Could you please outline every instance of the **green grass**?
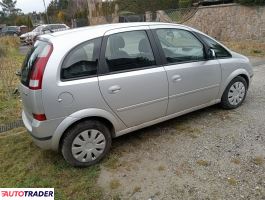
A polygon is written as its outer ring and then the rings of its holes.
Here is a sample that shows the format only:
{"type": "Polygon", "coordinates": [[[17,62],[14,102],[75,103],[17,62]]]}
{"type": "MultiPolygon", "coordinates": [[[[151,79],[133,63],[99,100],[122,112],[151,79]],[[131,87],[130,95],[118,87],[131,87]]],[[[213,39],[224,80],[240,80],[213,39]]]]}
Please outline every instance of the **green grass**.
{"type": "Polygon", "coordinates": [[[9,122],[11,122],[16,121],[16,120],[21,118],[21,104],[19,100],[19,98],[14,96],[14,97],[11,98],[6,100],[1,100],[0,103],[0,125],[3,125],[9,122]]]}
{"type": "Polygon", "coordinates": [[[55,199],[61,199],[92,200],[101,199],[102,195],[102,190],[98,187],[96,182],[101,168],[98,165],[83,169],[74,168],[68,165],[63,159],[61,155],[55,152],[41,150],[35,146],[30,138],[24,129],[21,128],[5,133],[5,135],[0,135],[0,163],[1,161],[0,170],[0,187],[51,187],[55,189],[55,199]]]}
{"type": "Polygon", "coordinates": [[[19,83],[19,78],[15,76],[15,72],[21,68],[22,63],[24,59],[24,56],[20,54],[18,49],[19,45],[18,39],[11,37],[1,37],[0,40],[1,45],[0,56],[0,125],[5,124],[9,122],[15,121],[20,118],[21,109],[21,105],[19,101],[18,95],[13,94],[19,83]]]}

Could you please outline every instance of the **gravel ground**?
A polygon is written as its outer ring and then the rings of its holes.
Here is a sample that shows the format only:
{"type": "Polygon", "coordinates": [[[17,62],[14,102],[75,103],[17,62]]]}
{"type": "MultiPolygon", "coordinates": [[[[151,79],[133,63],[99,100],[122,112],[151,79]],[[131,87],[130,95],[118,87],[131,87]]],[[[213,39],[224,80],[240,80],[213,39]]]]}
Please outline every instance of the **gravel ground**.
{"type": "Polygon", "coordinates": [[[244,104],[239,109],[227,111],[215,106],[191,113],[163,123],[117,138],[113,142],[113,147],[109,158],[104,161],[98,183],[105,190],[105,199],[134,199],[149,200],[163,199],[167,200],[174,199],[225,199],[229,200],[248,199],[265,199],[265,149],[264,145],[265,139],[265,97],[265,65],[254,68],[255,76],[244,104]]]}

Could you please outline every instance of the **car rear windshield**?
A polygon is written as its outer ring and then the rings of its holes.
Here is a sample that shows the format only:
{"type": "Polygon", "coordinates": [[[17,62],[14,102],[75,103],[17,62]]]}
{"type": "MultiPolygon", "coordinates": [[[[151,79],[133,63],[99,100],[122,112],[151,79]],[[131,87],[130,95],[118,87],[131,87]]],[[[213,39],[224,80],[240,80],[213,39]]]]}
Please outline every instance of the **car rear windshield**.
{"type": "Polygon", "coordinates": [[[33,68],[38,57],[40,57],[47,49],[48,43],[46,42],[37,40],[34,45],[29,51],[23,63],[21,70],[21,83],[26,86],[30,86],[29,85],[30,74],[33,69],[33,68]]]}

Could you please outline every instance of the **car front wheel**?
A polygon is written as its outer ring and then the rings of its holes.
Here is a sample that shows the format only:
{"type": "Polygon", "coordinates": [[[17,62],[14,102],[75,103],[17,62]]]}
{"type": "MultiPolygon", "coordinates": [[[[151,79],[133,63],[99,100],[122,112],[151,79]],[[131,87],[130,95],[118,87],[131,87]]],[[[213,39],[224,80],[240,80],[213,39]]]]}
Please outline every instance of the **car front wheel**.
{"type": "Polygon", "coordinates": [[[86,167],[97,163],[104,158],[109,151],[111,146],[111,135],[109,130],[102,122],[91,120],[87,120],[89,121],[84,121],[71,128],[66,134],[62,141],[62,152],[63,156],[68,163],[73,166],[78,167],[86,167]]]}
{"type": "Polygon", "coordinates": [[[238,107],[242,104],[245,99],[247,92],[248,87],[247,84],[246,80],[243,77],[239,76],[235,78],[228,84],[228,85],[222,97],[221,102],[222,107],[226,109],[234,109],[238,107]]]}

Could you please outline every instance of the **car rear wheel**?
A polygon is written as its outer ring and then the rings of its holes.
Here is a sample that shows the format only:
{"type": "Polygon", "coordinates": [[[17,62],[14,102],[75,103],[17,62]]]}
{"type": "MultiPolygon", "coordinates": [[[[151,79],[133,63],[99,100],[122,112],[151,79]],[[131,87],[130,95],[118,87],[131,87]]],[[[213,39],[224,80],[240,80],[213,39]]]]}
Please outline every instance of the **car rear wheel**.
{"type": "Polygon", "coordinates": [[[226,109],[234,109],[238,107],[242,104],[245,99],[247,92],[247,84],[246,80],[243,77],[239,76],[235,78],[230,82],[222,96],[221,103],[222,107],[226,109]]]}
{"type": "Polygon", "coordinates": [[[88,120],[80,123],[75,126],[68,131],[63,139],[62,144],[62,152],[63,156],[68,163],[73,166],[78,167],[86,167],[97,163],[104,158],[109,151],[111,146],[111,135],[109,130],[102,122],[92,120],[88,120]]]}

